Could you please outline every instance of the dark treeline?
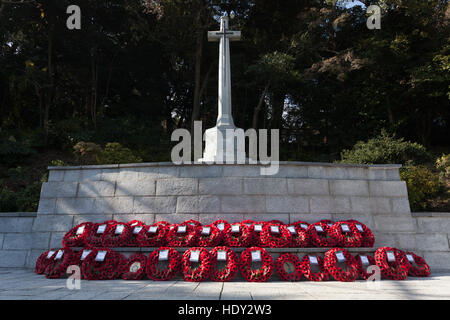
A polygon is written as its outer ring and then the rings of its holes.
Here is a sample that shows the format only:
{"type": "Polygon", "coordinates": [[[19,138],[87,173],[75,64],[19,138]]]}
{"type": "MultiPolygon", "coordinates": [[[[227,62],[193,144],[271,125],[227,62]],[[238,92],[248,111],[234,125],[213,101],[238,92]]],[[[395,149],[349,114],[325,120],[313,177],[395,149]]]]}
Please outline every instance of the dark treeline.
{"type": "Polygon", "coordinates": [[[217,115],[217,91],[218,45],[207,41],[207,31],[219,29],[218,17],[226,13],[234,15],[230,22],[233,29],[242,31],[244,41],[231,43],[233,98],[233,112],[236,125],[243,128],[281,128],[281,160],[308,160],[331,161],[339,158],[341,150],[379,134],[383,130],[430,147],[448,146],[450,45],[449,8],[446,0],[394,0],[366,1],[366,5],[377,4],[382,8],[381,30],[369,30],[366,25],[367,17],[365,7],[357,6],[350,8],[322,1],[290,0],[215,1],[201,0],[113,0],[0,1],[0,140],[18,142],[25,141],[36,150],[70,150],[80,140],[104,145],[108,142],[118,142],[134,151],[145,161],[169,160],[170,154],[170,134],[176,128],[190,128],[193,120],[203,120],[203,129],[214,125],[217,115]],[[67,30],[67,6],[76,4],[81,8],[81,30],[67,30]]]}

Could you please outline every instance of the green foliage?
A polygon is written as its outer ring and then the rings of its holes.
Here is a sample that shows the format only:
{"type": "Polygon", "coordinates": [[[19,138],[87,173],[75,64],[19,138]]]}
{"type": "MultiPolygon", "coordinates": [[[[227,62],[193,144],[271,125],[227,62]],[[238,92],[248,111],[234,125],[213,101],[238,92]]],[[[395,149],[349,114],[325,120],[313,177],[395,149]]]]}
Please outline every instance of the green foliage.
{"type": "Polygon", "coordinates": [[[408,196],[412,212],[413,211],[428,209],[429,206],[428,201],[432,199],[441,192],[443,187],[441,184],[438,176],[425,166],[408,166],[401,168],[400,175],[402,180],[406,181],[408,192],[408,196]]]}
{"type": "Polygon", "coordinates": [[[440,171],[440,175],[443,177],[448,178],[450,178],[450,154],[446,154],[448,155],[443,155],[437,159],[435,163],[436,169],[440,171]]]}
{"type": "Polygon", "coordinates": [[[143,161],[140,157],[134,155],[132,151],[129,148],[123,147],[120,143],[115,142],[111,143],[107,143],[104,149],[100,154],[98,164],[110,164],[133,163],[138,163],[143,161]]]}
{"type": "Polygon", "coordinates": [[[49,166],[68,166],[68,165],[65,161],[57,159],[58,160],[51,160],[49,164],[49,166]]]}
{"type": "Polygon", "coordinates": [[[386,132],[382,132],[380,135],[365,142],[359,141],[355,145],[351,150],[343,150],[341,153],[341,163],[383,164],[422,164],[430,160],[431,156],[427,151],[425,147],[417,143],[406,141],[403,138],[397,139],[393,136],[388,135],[386,132]]]}
{"type": "Polygon", "coordinates": [[[6,134],[2,134],[0,129],[0,164],[8,166],[15,164],[24,163],[27,158],[37,153],[33,148],[31,148],[28,141],[24,139],[18,140],[12,135],[8,137],[6,134]]]}
{"type": "Polygon", "coordinates": [[[18,208],[16,198],[16,193],[7,187],[0,184],[1,189],[0,192],[0,212],[13,212],[18,211],[18,208]]]}
{"type": "Polygon", "coordinates": [[[102,151],[101,146],[91,142],[86,142],[83,141],[79,142],[73,147],[74,151],[74,155],[75,155],[79,163],[87,165],[92,164],[97,164],[99,161],[99,157],[102,151]]]}

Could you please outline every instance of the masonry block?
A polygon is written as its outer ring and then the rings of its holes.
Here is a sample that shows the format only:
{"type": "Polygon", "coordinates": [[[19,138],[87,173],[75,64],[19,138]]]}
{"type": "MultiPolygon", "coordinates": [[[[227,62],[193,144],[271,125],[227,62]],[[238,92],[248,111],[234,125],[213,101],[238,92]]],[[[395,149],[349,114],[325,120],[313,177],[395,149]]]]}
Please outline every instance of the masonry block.
{"type": "Polygon", "coordinates": [[[266,196],[266,207],[267,213],[309,213],[309,198],[300,196],[266,196]]]}
{"type": "Polygon", "coordinates": [[[156,187],[156,194],[159,195],[194,195],[198,193],[198,180],[189,178],[182,178],[178,179],[163,179],[157,180],[156,187]]]}
{"type": "Polygon", "coordinates": [[[147,225],[150,225],[156,222],[155,219],[155,214],[115,214],[117,215],[113,215],[113,219],[120,222],[129,222],[133,220],[138,220],[142,222],[147,225]]]}
{"type": "Polygon", "coordinates": [[[390,214],[392,211],[391,202],[389,198],[379,197],[372,197],[374,198],[370,198],[370,212],[373,214],[390,214]]]}
{"type": "MultiPolygon", "coordinates": [[[[71,228],[76,226],[81,223],[86,222],[101,223],[105,221],[112,220],[113,216],[112,214],[98,214],[94,215],[86,214],[81,214],[79,215],[75,215],[73,221],[71,228]]],[[[70,230],[70,228],[66,229],[68,230],[62,230],[66,232],[70,230]]]]}
{"type": "Polygon", "coordinates": [[[134,197],[105,197],[103,198],[96,198],[94,204],[93,208],[91,213],[95,214],[96,213],[102,214],[107,213],[133,213],[134,197]]]}
{"type": "Polygon", "coordinates": [[[233,213],[221,214],[223,213],[217,214],[204,214],[200,213],[199,216],[199,222],[205,225],[208,224],[215,222],[217,220],[225,220],[229,222],[230,223],[239,222],[244,220],[244,214],[237,213],[233,213]]]}
{"type": "Polygon", "coordinates": [[[64,231],[66,232],[71,229],[73,220],[73,216],[69,215],[38,215],[34,222],[33,227],[33,232],[54,231],[64,231]]]}
{"type": "Polygon", "coordinates": [[[76,195],[78,184],[77,182],[45,182],[42,184],[41,193],[41,199],[44,198],[69,197],[75,197],[76,195]]]}
{"type": "Polygon", "coordinates": [[[326,197],[322,197],[314,196],[316,197],[311,197],[310,202],[310,213],[346,213],[350,212],[350,199],[347,197],[331,197],[333,196],[326,197]]]}
{"type": "Polygon", "coordinates": [[[58,182],[63,181],[64,177],[64,174],[65,170],[50,170],[49,173],[48,181],[51,182],[58,182]]]}
{"type": "Polygon", "coordinates": [[[84,169],[86,170],[81,170],[80,180],[78,181],[97,181],[101,180],[102,176],[102,170],[100,169],[84,169]]]}
{"type": "Polygon", "coordinates": [[[167,221],[171,223],[181,223],[188,220],[193,219],[198,221],[199,219],[199,214],[156,214],[155,217],[155,222],[160,221],[167,221]]]}
{"type": "Polygon", "coordinates": [[[327,219],[328,220],[332,220],[333,218],[331,214],[327,214],[309,213],[297,214],[296,212],[295,214],[291,213],[289,216],[289,222],[291,223],[299,221],[303,221],[311,224],[312,223],[318,222],[318,221],[327,219]]]}
{"type": "Polygon", "coordinates": [[[95,198],[102,197],[114,196],[115,188],[115,183],[108,181],[86,181],[81,183],[80,181],[77,196],[80,197],[91,197],[95,198]]]}
{"type": "Polygon", "coordinates": [[[176,213],[176,197],[164,196],[166,197],[160,196],[161,197],[135,197],[133,207],[133,213],[176,213]]]}
{"type": "Polygon", "coordinates": [[[288,189],[289,194],[304,195],[319,195],[324,196],[330,194],[329,188],[329,184],[328,180],[324,179],[287,179],[287,183],[288,189]]]}
{"type": "Polygon", "coordinates": [[[260,167],[255,166],[237,165],[225,165],[227,166],[223,166],[222,170],[224,178],[225,177],[257,177],[261,176],[261,172],[260,167]]]}
{"type": "Polygon", "coordinates": [[[353,214],[367,214],[367,215],[371,213],[371,198],[367,197],[350,197],[350,203],[351,207],[350,212],[353,214]]]}
{"type": "Polygon", "coordinates": [[[401,198],[393,198],[391,199],[392,203],[392,212],[397,213],[408,213],[408,215],[411,211],[410,208],[410,204],[408,199],[407,197],[403,197],[401,198]]]}
{"type": "Polygon", "coordinates": [[[56,201],[55,214],[78,214],[91,213],[93,210],[95,198],[58,198],[56,201]]]}
{"type": "Polygon", "coordinates": [[[52,232],[51,235],[50,244],[50,248],[61,248],[63,247],[62,242],[63,238],[66,233],[67,232],[52,232]]]}
{"type": "Polygon", "coordinates": [[[215,213],[221,213],[221,202],[219,196],[178,196],[177,199],[177,204],[176,213],[208,213],[206,212],[215,213]]]}
{"type": "Polygon", "coordinates": [[[0,267],[4,268],[11,267],[25,267],[25,263],[27,255],[27,250],[0,250],[0,267]]]}
{"type": "Polygon", "coordinates": [[[102,169],[101,179],[99,180],[106,181],[116,181],[118,178],[120,169],[102,169]]]}
{"type": "Polygon", "coordinates": [[[180,177],[180,170],[182,170],[181,167],[177,166],[160,166],[158,169],[158,179],[170,179],[180,177]]]}
{"type": "Polygon", "coordinates": [[[64,181],[67,182],[75,182],[80,180],[81,174],[81,170],[76,169],[74,170],[64,170],[64,181]]]}
{"type": "Polygon", "coordinates": [[[156,191],[156,180],[129,180],[127,181],[117,181],[116,187],[115,196],[150,196],[155,195],[156,191]]]}
{"type": "Polygon", "coordinates": [[[273,178],[258,178],[244,179],[243,182],[244,190],[244,194],[275,195],[283,195],[287,194],[287,180],[283,178],[273,178]]]}
{"type": "Polygon", "coordinates": [[[443,271],[447,271],[447,273],[450,269],[450,252],[440,252],[426,251],[428,252],[424,252],[423,258],[426,260],[430,267],[432,273],[437,271],[438,270],[443,271]]]}
{"type": "Polygon", "coordinates": [[[55,210],[56,203],[56,199],[54,198],[43,198],[45,199],[40,199],[38,207],[38,213],[41,214],[53,214],[55,210]]]}
{"type": "Polygon", "coordinates": [[[369,190],[368,181],[360,180],[330,180],[330,191],[331,195],[342,196],[369,196],[369,190]]]}
{"type": "Polygon", "coordinates": [[[0,233],[8,233],[12,232],[23,233],[31,232],[34,219],[34,218],[13,217],[9,217],[7,218],[3,218],[1,219],[0,228],[0,233]]]}
{"type": "Polygon", "coordinates": [[[5,237],[3,245],[3,249],[11,249],[26,250],[31,248],[33,238],[31,233],[9,233],[5,235],[5,237]]]}
{"type": "Polygon", "coordinates": [[[416,234],[416,239],[417,247],[419,250],[430,251],[450,251],[449,249],[449,245],[448,241],[447,234],[432,234],[429,233],[425,234],[416,234]]]}
{"type": "Polygon", "coordinates": [[[265,198],[261,196],[221,196],[221,204],[222,212],[227,213],[250,213],[265,212],[265,198]]]}
{"type": "Polygon", "coordinates": [[[450,233],[450,217],[448,218],[429,217],[426,217],[422,218],[417,218],[418,230],[419,233],[450,233]]]}
{"type": "Polygon", "coordinates": [[[375,216],[373,217],[375,225],[375,229],[379,231],[396,233],[397,232],[414,232],[416,228],[415,224],[412,218],[405,216],[406,217],[386,216],[381,215],[379,216],[375,216]]]}
{"type": "Polygon", "coordinates": [[[200,178],[199,181],[199,194],[207,195],[205,194],[214,195],[243,195],[243,180],[240,178],[224,178],[220,179],[214,178],[200,178]]]}
{"type": "Polygon", "coordinates": [[[369,191],[371,196],[376,197],[407,197],[407,190],[405,181],[369,181],[369,191]]]}
{"type": "Polygon", "coordinates": [[[326,168],[326,177],[329,179],[348,179],[348,168],[344,167],[335,167],[331,166],[326,168]]]}
{"type": "Polygon", "coordinates": [[[181,167],[179,173],[179,174],[181,178],[203,178],[212,177],[216,178],[222,176],[222,167],[217,165],[197,165],[199,166],[195,166],[181,167]]]}
{"type": "Polygon", "coordinates": [[[247,220],[247,219],[255,221],[264,221],[279,220],[286,224],[289,223],[289,214],[285,213],[280,213],[278,214],[274,213],[270,214],[258,213],[252,213],[250,214],[244,214],[243,220],[247,220]]]}
{"type": "Polygon", "coordinates": [[[365,168],[354,167],[350,167],[348,168],[347,169],[348,179],[355,180],[367,180],[368,178],[368,170],[365,168]]]}

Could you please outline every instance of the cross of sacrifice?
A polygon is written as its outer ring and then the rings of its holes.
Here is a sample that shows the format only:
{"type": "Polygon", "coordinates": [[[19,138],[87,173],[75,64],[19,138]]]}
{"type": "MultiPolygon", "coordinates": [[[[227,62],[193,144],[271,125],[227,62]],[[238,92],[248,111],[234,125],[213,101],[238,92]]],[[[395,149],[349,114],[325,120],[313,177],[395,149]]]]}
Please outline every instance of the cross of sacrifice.
{"type": "Polygon", "coordinates": [[[241,31],[233,31],[229,30],[229,20],[228,16],[221,16],[220,31],[208,31],[208,41],[219,41],[219,78],[218,76],[219,83],[218,88],[219,92],[218,101],[218,112],[217,127],[227,127],[234,128],[234,123],[232,118],[231,99],[231,82],[229,41],[239,41],[241,38],[241,31]]]}

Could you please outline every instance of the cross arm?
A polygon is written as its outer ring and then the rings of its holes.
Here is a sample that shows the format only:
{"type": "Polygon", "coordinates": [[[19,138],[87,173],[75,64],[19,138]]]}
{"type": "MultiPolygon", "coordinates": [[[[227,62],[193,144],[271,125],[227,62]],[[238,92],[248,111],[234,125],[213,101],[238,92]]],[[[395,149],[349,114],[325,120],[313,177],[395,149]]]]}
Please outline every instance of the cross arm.
{"type": "MultiPolygon", "coordinates": [[[[223,31],[208,31],[208,41],[213,42],[215,42],[220,41],[220,40],[224,35],[223,31]]],[[[225,32],[227,38],[231,41],[239,41],[241,38],[241,31],[228,31],[227,29],[226,34],[225,32]]]]}

